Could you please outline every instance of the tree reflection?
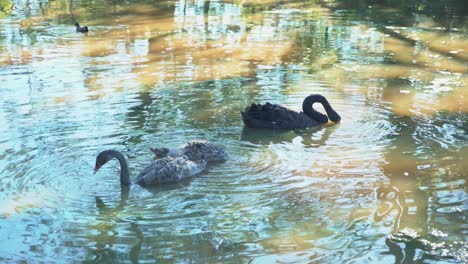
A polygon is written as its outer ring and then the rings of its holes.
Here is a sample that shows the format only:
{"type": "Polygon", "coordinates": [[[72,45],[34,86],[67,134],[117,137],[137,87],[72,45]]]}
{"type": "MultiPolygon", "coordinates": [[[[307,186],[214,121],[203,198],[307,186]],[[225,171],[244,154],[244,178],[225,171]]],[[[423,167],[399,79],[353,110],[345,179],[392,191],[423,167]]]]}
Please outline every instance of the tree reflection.
{"type": "Polygon", "coordinates": [[[400,23],[404,21],[404,18],[412,17],[416,14],[423,14],[432,16],[443,25],[449,28],[452,23],[454,23],[454,20],[460,20],[455,24],[460,24],[459,21],[464,21],[468,6],[462,1],[458,1],[454,0],[450,1],[428,0],[395,1],[383,0],[335,0],[333,1],[327,1],[329,5],[334,5],[334,8],[343,8],[356,11],[355,15],[365,16],[374,13],[375,10],[381,10],[385,12],[379,14],[381,16],[373,16],[372,19],[389,20],[395,23],[400,23]],[[402,13],[404,16],[396,20],[394,16],[402,13]]]}

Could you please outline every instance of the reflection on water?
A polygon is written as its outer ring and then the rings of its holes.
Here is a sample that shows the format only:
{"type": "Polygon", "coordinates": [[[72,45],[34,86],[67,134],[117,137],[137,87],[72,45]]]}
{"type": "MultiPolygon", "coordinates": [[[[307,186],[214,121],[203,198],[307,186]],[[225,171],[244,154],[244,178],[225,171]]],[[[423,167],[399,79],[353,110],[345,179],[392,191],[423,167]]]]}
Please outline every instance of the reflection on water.
{"type": "Polygon", "coordinates": [[[406,1],[399,3],[376,1],[183,1],[0,1],[0,232],[0,262],[57,262],[57,257],[66,262],[194,262],[198,263],[239,262],[359,263],[468,262],[466,230],[468,134],[467,130],[468,66],[466,4],[442,1],[406,1]],[[209,166],[203,174],[183,182],[146,189],[137,186],[121,189],[118,179],[118,163],[114,160],[97,175],[92,174],[95,155],[104,149],[114,148],[127,154],[131,171],[137,171],[153,156],[148,147],[161,143],[172,148],[197,137],[226,145],[231,159],[221,166],[209,166]],[[341,124],[294,131],[265,131],[243,128],[240,111],[253,102],[273,102],[299,111],[303,99],[310,93],[324,94],[342,117],[341,124]],[[87,34],[76,33],[73,24],[77,21],[91,29],[87,34]]]}

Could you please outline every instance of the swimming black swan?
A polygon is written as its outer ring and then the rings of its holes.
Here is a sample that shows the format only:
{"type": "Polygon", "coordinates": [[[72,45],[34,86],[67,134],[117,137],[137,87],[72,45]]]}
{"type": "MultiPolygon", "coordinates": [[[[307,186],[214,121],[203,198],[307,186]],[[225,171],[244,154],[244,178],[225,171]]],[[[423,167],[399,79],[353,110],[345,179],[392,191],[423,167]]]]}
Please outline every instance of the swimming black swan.
{"type": "MultiPolygon", "coordinates": [[[[179,157],[167,157],[151,161],[136,178],[135,183],[144,186],[177,181],[194,175],[204,170],[206,166],[206,160],[191,161],[185,156],[181,156],[179,157]]],[[[120,175],[120,181],[122,185],[127,186],[131,185],[130,175],[126,159],[123,154],[115,150],[105,150],[98,154],[96,161],[94,172],[96,173],[103,165],[114,158],[116,158],[120,163],[121,170],[120,175]]]]}
{"type": "Polygon", "coordinates": [[[200,140],[193,140],[184,145],[180,148],[176,149],[160,148],[151,148],[151,151],[158,157],[174,157],[187,156],[189,160],[195,161],[204,160],[208,162],[213,161],[224,161],[228,159],[228,155],[222,146],[217,144],[206,141],[200,140]]]}
{"type": "Polygon", "coordinates": [[[253,104],[242,112],[241,112],[244,124],[248,127],[253,128],[284,129],[289,130],[317,126],[328,122],[328,118],[335,123],[339,122],[341,118],[332,108],[324,96],[317,94],[312,94],[305,98],[302,105],[303,112],[297,112],[289,109],[282,106],[268,103],[264,104],[253,104]],[[325,115],[317,111],[313,108],[313,104],[317,102],[321,103],[326,111],[327,115],[325,115]]]}
{"type": "Polygon", "coordinates": [[[75,23],[77,33],[78,32],[84,33],[88,32],[88,27],[86,26],[80,27],[79,23],[75,23]]]}

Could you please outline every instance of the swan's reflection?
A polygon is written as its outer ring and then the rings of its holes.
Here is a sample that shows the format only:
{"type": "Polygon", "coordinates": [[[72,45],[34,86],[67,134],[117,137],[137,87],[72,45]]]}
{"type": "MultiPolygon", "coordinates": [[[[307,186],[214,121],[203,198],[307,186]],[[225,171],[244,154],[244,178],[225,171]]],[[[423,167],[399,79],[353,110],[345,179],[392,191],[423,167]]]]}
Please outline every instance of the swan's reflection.
{"type": "Polygon", "coordinates": [[[320,146],[326,144],[330,136],[334,130],[329,128],[323,127],[317,127],[299,130],[293,130],[289,131],[281,130],[272,130],[264,129],[248,128],[244,127],[241,136],[241,140],[250,142],[254,144],[267,145],[281,143],[289,143],[293,142],[296,138],[300,137],[302,142],[305,147],[316,146],[320,146]],[[313,139],[312,136],[316,136],[321,129],[325,129],[319,140],[313,139]]]}
{"type": "Polygon", "coordinates": [[[119,237],[121,232],[121,224],[128,222],[129,226],[123,227],[133,234],[136,243],[130,248],[129,257],[132,263],[137,263],[138,258],[143,241],[143,234],[136,223],[127,221],[119,217],[119,215],[125,208],[129,198],[130,188],[126,186],[121,186],[120,199],[116,207],[110,207],[105,204],[101,197],[95,195],[95,199],[98,216],[97,217],[98,222],[94,227],[98,234],[90,238],[95,241],[95,249],[91,250],[94,256],[94,261],[103,262],[108,262],[121,261],[123,257],[121,253],[112,249],[115,244],[118,244],[119,237]]]}
{"type": "Polygon", "coordinates": [[[144,187],[145,190],[150,192],[156,195],[156,194],[164,192],[172,191],[187,188],[195,177],[188,177],[190,178],[185,178],[180,180],[176,182],[170,182],[157,185],[153,185],[144,187]]]}
{"type": "Polygon", "coordinates": [[[96,206],[98,210],[98,213],[100,217],[106,216],[113,213],[122,211],[126,205],[129,197],[130,187],[121,185],[123,186],[121,186],[120,200],[118,205],[114,208],[108,208],[108,207],[102,200],[99,196],[95,196],[96,206]]]}
{"type": "MultiPolygon", "coordinates": [[[[95,196],[96,207],[98,210],[99,217],[105,217],[110,215],[114,215],[124,210],[124,209],[127,204],[129,197],[131,186],[127,186],[121,185],[120,195],[120,199],[118,205],[113,208],[109,208],[103,201],[99,196],[95,196]]],[[[186,178],[181,180],[177,182],[170,182],[157,185],[148,186],[143,188],[135,184],[135,187],[138,188],[143,189],[150,192],[154,194],[181,189],[188,187],[193,179],[193,178],[186,178]]]]}
{"type": "Polygon", "coordinates": [[[95,200],[97,211],[97,217],[98,223],[92,227],[99,233],[90,238],[95,241],[95,248],[91,251],[94,256],[94,261],[101,262],[115,263],[122,262],[123,259],[129,259],[131,263],[138,263],[144,239],[144,234],[141,227],[139,226],[138,221],[134,221],[127,217],[122,217],[122,215],[131,215],[131,212],[125,212],[128,205],[129,197],[131,189],[134,188],[131,192],[148,191],[154,194],[186,188],[190,183],[192,179],[185,179],[176,183],[169,183],[143,188],[137,185],[131,187],[125,186],[121,186],[120,195],[120,199],[115,207],[107,206],[101,197],[95,195],[95,200]],[[127,243],[129,246],[128,254],[114,250],[116,244],[119,244],[123,236],[135,242],[127,243]]]}

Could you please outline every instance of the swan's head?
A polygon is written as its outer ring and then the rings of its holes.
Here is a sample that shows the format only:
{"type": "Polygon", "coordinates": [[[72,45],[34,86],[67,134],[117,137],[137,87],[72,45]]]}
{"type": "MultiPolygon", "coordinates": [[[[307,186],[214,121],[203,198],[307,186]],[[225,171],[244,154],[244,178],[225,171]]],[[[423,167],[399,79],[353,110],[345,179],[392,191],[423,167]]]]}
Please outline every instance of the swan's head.
{"type": "Polygon", "coordinates": [[[331,121],[335,123],[339,123],[341,119],[340,115],[335,111],[332,109],[330,112],[329,110],[328,117],[331,121]]]}
{"type": "Polygon", "coordinates": [[[151,148],[151,151],[155,154],[157,158],[162,158],[168,156],[169,152],[169,149],[167,148],[151,148]]]}
{"type": "Polygon", "coordinates": [[[76,28],[77,27],[80,27],[79,23],[75,23],[76,28]]]}
{"type": "Polygon", "coordinates": [[[95,168],[94,169],[94,173],[96,173],[102,166],[115,157],[112,150],[108,150],[100,152],[96,158],[95,168]]]}

